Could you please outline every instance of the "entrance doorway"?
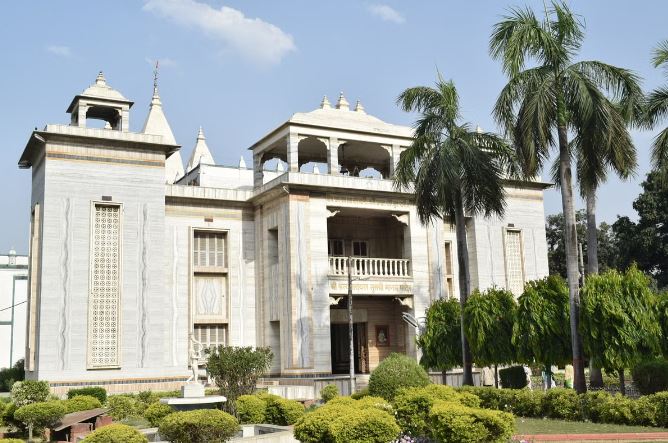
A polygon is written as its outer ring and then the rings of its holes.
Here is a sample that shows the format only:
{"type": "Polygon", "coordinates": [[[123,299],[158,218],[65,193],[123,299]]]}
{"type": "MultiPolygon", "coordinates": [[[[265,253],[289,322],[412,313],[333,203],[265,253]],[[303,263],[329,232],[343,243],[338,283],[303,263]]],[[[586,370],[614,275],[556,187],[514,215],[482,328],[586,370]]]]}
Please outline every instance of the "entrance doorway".
{"type": "MultiPolygon", "coordinates": [[[[331,350],[332,374],[348,374],[350,365],[349,330],[349,325],[344,323],[339,323],[335,324],[331,324],[330,334],[331,340],[331,350]]],[[[368,368],[367,328],[367,323],[354,323],[353,328],[353,332],[355,373],[368,373],[368,368]]]]}

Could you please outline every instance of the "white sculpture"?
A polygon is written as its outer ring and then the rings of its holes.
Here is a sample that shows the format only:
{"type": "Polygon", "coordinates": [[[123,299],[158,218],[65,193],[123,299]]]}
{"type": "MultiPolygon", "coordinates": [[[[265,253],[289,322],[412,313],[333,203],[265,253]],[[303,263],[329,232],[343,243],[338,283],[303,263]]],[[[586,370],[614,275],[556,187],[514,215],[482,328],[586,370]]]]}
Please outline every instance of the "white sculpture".
{"type": "Polygon", "coordinates": [[[192,372],[192,376],[187,380],[190,382],[199,384],[199,363],[202,356],[203,344],[194,338],[194,334],[189,334],[190,342],[190,359],[189,357],[192,372]]]}

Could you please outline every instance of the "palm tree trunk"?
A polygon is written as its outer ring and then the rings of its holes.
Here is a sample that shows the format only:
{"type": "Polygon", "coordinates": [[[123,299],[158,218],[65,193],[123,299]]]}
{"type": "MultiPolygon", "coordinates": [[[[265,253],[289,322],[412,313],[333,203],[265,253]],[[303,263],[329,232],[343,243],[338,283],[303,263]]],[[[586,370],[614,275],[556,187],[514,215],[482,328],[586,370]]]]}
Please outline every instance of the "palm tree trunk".
{"type": "MultiPolygon", "coordinates": [[[[598,256],[598,244],[596,214],[596,189],[590,189],[586,191],[587,241],[587,275],[593,275],[599,273],[598,256]]],[[[590,387],[603,388],[603,381],[601,368],[597,365],[594,357],[590,355],[590,387]]]]}
{"type": "Polygon", "coordinates": [[[562,202],[565,225],[564,234],[564,239],[566,254],[567,276],[569,289],[570,321],[574,375],[574,388],[579,393],[586,393],[586,383],[584,375],[584,363],[581,338],[579,332],[579,316],[580,306],[576,224],[572,183],[571,158],[568,151],[568,138],[566,125],[560,123],[558,127],[559,145],[560,152],[559,156],[562,202]]]}
{"type": "Polygon", "coordinates": [[[462,351],[463,360],[462,364],[463,372],[463,385],[473,385],[472,366],[472,359],[468,342],[464,330],[464,307],[470,292],[470,278],[468,252],[466,233],[466,222],[461,198],[457,203],[455,218],[458,258],[460,303],[461,307],[461,329],[462,351]]]}

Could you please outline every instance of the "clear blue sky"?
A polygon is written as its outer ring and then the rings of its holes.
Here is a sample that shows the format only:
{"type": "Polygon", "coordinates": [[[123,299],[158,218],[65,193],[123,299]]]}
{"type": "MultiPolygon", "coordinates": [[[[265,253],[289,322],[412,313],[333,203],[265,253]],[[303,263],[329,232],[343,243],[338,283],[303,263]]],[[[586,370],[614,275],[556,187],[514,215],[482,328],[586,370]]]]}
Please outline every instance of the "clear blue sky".
{"type": "MultiPolygon", "coordinates": [[[[4,61],[0,73],[0,95],[4,108],[0,120],[3,142],[0,157],[1,173],[6,179],[0,205],[5,208],[0,227],[0,253],[14,246],[21,254],[27,251],[31,174],[15,166],[32,129],[50,123],[68,123],[65,110],[72,97],[92,83],[99,69],[105,72],[108,83],[136,102],[131,113],[131,130],[140,130],[146,114],[152,87],[152,60],[161,59],[160,90],[165,110],[186,162],[201,124],[217,163],[237,164],[242,153],[250,165],[247,146],[296,112],[314,109],[326,93],[332,101],[342,89],[351,103],[360,97],[368,112],[392,123],[411,124],[413,117],[398,110],[393,100],[406,87],[433,83],[436,68],[457,83],[462,100],[465,119],[488,130],[496,129],[489,111],[505,81],[498,63],[491,60],[486,49],[491,28],[508,7],[528,4],[542,9],[542,0],[508,2],[496,0],[456,1],[365,1],[163,0],[102,2],[66,0],[46,0],[29,2],[7,1],[0,16],[0,46],[4,61]]],[[[641,2],[598,0],[570,0],[569,5],[586,20],[586,38],[580,58],[593,58],[632,69],[644,78],[644,88],[652,89],[667,79],[650,65],[650,50],[667,36],[668,1],[646,0],[641,2]]],[[[618,214],[636,215],[631,206],[648,167],[648,151],[653,132],[633,133],[641,159],[637,178],[623,184],[613,179],[600,190],[599,218],[612,223],[618,214]]],[[[546,192],[546,213],[560,212],[560,198],[556,191],[546,192]]]]}

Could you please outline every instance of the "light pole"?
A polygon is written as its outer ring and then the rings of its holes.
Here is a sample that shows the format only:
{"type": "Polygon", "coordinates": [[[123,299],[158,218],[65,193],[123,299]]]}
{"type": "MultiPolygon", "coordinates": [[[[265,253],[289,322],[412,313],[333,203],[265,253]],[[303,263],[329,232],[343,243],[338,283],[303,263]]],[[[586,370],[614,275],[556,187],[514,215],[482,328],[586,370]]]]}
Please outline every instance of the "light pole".
{"type": "Polygon", "coordinates": [[[352,395],[355,391],[355,373],[354,350],[354,329],[353,318],[352,297],[353,293],[352,280],[352,256],[348,256],[347,265],[348,287],[348,299],[347,303],[348,315],[349,343],[349,354],[350,358],[349,365],[350,387],[350,394],[352,395]]]}

